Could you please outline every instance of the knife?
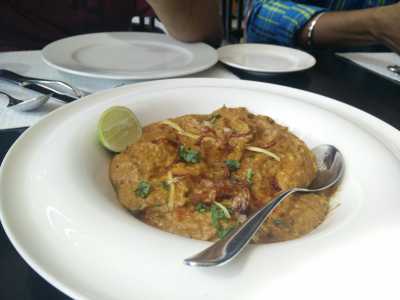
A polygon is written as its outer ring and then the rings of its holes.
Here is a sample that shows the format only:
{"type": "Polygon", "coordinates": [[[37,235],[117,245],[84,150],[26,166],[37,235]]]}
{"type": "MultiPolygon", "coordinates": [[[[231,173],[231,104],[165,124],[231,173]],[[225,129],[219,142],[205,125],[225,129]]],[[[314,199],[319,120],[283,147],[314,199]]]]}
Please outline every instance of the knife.
{"type": "Polygon", "coordinates": [[[88,93],[79,90],[64,82],[55,80],[49,80],[31,77],[23,76],[9,70],[4,69],[0,69],[0,79],[17,85],[23,87],[45,94],[52,94],[52,98],[53,97],[68,103],[88,94],[88,93]],[[59,85],[72,91],[70,93],[66,93],[61,90],[55,88],[50,85],[59,85]]]}

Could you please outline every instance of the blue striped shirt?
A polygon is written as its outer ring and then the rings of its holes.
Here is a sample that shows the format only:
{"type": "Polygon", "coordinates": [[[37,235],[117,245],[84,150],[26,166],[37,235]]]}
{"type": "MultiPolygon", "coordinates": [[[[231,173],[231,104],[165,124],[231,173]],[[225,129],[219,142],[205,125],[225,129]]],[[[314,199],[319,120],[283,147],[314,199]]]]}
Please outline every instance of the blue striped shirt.
{"type": "Polygon", "coordinates": [[[399,0],[291,0],[253,0],[249,16],[247,22],[247,27],[246,31],[247,37],[247,42],[256,43],[269,43],[288,46],[295,46],[296,38],[296,33],[315,15],[320,12],[327,11],[334,11],[360,9],[392,4],[399,0]]]}

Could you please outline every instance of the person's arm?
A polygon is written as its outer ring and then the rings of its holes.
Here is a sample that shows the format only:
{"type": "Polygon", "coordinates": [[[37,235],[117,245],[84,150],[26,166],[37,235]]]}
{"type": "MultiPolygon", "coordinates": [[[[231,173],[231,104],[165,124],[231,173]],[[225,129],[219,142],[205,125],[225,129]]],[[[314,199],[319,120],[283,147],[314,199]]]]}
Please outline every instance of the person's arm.
{"type": "Polygon", "coordinates": [[[312,5],[301,4],[290,0],[269,0],[257,1],[253,0],[253,4],[250,15],[247,22],[247,42],[254,43],[269,43],[293,47],[297,46],[296,34],[316,15],[326,10],[324,8],[312,5]]]}
{"type": "Polygon", "coordinates": [[[222,39],[222,22],[219,13],[219,0],[148,0],[148,2],[153,8],[155,12],[168,31],[170,35],[179,40],[186,42],[206,42],[215,45],[219,44],[222,39]]]}
{"type": "MultiPolygon", "coordinates": [[[[400,3],[397,4],[373,8],[349,11],[331,12],[326,13],[319,18],[313,32],[313,44],[319,48],[337,47],[358,46],[363,46],[377,44],[383,44],[400,54],[400,3]]],[[[308,23],[299,31],[298,38],[298,44],[302,46],[306,46],[307,42],[308,23]]]]}

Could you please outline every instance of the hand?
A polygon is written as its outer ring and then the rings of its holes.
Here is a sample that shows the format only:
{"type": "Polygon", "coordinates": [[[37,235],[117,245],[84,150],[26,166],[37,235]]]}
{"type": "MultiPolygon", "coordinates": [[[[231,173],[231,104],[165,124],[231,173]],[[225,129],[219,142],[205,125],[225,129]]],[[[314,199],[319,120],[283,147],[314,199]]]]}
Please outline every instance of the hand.
{"type": "Polygon", "coordinates": [[[400,54],[400,2],[395,4],[381,7],[375,9],[374,16],[374,24],[375,28],[372,29],[377,40],[399,54],[400,54]]]}

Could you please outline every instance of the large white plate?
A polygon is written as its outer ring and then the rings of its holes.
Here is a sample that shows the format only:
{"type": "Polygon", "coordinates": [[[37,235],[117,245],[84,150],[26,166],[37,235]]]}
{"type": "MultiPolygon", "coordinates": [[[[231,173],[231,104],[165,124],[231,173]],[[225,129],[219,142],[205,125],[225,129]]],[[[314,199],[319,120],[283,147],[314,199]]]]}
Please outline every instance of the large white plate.
{"type": "Polygon", "coordinates": [[[47,45],[42,51],[42,55],[45,62],[58,70],[76,75],[117,80],[140,80],[161,78],[182,76],[202,71],[214,65],[218,60],[216,50],[204,43],[181,43],[164,34],[133,32],[110,32],[79,35],[59,40],[47,45]]]}
{"type": "Polygon", "coordinates": [[[385,123],[359,110],[319,95],[285,87],[254,82],[217,79],[177,79],[136,84],[93,95],[59,109],[25,132],[8,153],[0,172],[0,209],[2,223],[10,239],[23,258],[41,275],[58,288],[74,298],[111,299],[261,299],[266,297],[277,299],[389,299],[397,295],[400,243],[400,133],[385,123]],[[245,106],[254,113],[267,114],[284,124],[306,141],[310,147],[323,143],[335,144],[344,154],[347,168],[344,180],[334,200],[342,203],[320,227],[305,237],[292,241],[259,246],[250,245],[238,259],[223,267],[202,269],[185,266],[182,260],[207,246],[207,242],[192,240],[159,231],[138,221],[119,205],[108,179],[108,164],[111,156],[96,142],[96,124],[101,112],[112,105],[124,105],[133,109],[143,124],[187,113],[207,113],[224,104],[231,106],[245,106]]]}
{"type": "Polygon", "coordinates": [[[264,44],[254,44],[249,43],[245,44],[237,44],[224,46],[218,49],[219,60],[229,66],[253,73],[278,74],[302,71],[310,68],[315,65],[316,61],[314,57],[307,53],[296,49],[281,46],[264,44]]]}

